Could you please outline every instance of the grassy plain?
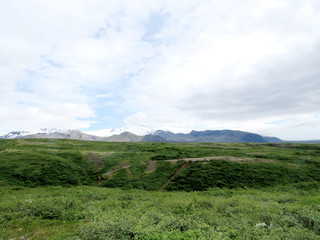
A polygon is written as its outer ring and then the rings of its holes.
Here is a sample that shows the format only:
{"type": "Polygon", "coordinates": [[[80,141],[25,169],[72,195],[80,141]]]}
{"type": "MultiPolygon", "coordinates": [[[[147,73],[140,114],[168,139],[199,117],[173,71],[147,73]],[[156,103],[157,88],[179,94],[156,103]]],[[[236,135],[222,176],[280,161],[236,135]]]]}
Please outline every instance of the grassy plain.
{"type": "Polygon", "coordinates": [[[320,191],[311,187],[310,190],[285,187],[258,189],[222,189],[216,188],[200,192],[159,192],[133,189],[127,190],[82,186],[76,187],[46,187],[19,189],[1,188],[0,207],[0,239],[48,239],[93,239],[215,239],[285,239],[300,240],[304,239],[313,240],[320,239],[320,191]]]}
{"type": "Polygon", "coordinates": [[[46,139],[17,139],[15,140],[0,140],[0,239],[180,239],[320,239],[320,144],[293,144],[207,143],[115,143],[46,139]]]}

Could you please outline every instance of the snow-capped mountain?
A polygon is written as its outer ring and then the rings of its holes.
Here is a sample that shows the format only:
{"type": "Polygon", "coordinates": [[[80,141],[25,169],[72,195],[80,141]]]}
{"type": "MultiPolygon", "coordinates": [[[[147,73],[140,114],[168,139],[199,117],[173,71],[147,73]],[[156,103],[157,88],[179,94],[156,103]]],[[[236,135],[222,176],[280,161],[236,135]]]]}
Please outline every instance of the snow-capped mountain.
{"type": "Polygon", "coordinates": [[[257,134],[233,130],[222,130],[190,131],[186,129],[178,128],[173,128],[161,130],[157,130],[142,126],[129,125],[118,129],[107,129],[96,131],[92,131],[84,133],[78,130],[54,129],[48,129],[44,128],[36,130],[13,131],[3,136],[0,136],[0,138],[4,139],[27,138],[37,138],[60,139],[70,139],[94,141],[121,142],[197,142],[282,142],[282,140],[274,137],[263,137],[257,134]]]}
{"type": "MultiPolygon", "coordinates": [[[[86,135],[91,135],[90,139],[94,137],[98,138],[101,137],[110,137],[115,135],[119,135],[128,132],[135,134],[133,135],[142,136],[157,134],[159,130],[151,128],[145,126],[133,125],[125,125],[124,127],[113,129],[106,129],[91,131],[82,132],[78,130],[62,129],[50,128],[33,129],[29,130],[22,130],[12,131],[7,134],[0,137],[0,138],[4,139],[27,138],[42,138],[46,137],[51,138],[69,138],[76,139],[76,136],[81,136],[80,138],[86,135]]],[[[188,133],[191,131],[185,129],[175,128],[175,129],[171,128],[169,129],[165,129],[160,131],[170,131],[174,133],[188,133]]]]}
{"type": "Polygon", "coordinates": [[[40,129],[25,130],[17,131],[12,131],[7,134],[3,136],[1,136],[1,138],[10,139],[18,138],[27,136],[28,135],[41,134],[45,134],[58,133],[56,132],[63,133],[67,133],[71,131],[72,130],[65,130],[57,129],[53,128],[53,129],[42,128],[40,129]]]}
{"type": "Polygon", "coordinates": [[[28,131],[13,131],[11,132],[10,132],[7,134],[0,137],[1,138],[8,139],[12,139],[17,138],[28,135],[31,133],[28,131]]]}
{"type": "Polygon", "coordinates": [[[77,139],[92,140],[89,138],[94,137],[83,133],[78,130],[62,129],[57,129],[53,128],[53,129],[42,128],[37,130],[35,129],[31,130],[13,131],[3,136],[0,136],[0,138],[5,139],[26,138],[64,138],[77,139]]]}
{"type": "MultiPolygon", "coordinates": [[[[125,125],[125,126],[121,128],[111,129],[106,129],[91,131],[85,131],[86,134],[95,135],[93,136],[107,137],[115,135],[118,135],[125,132],[129,132],[134,134],[138,136],[143,136],[151,134],[155,134],[158,130],[158,129],[146,127],[146,126],[133,125],[129,124],[131,125],[125,125]]],[[[171,128],[169,129],[163,129],[163,131],[170,131],[174,133],[188,133],[192,131],[188,129],[178,128],[171,128]]]]}
{"type": "Polygon", "coordinates": [[[139,136],[142,136],[155,133],[156,131],[156,129],[149,128],[144,126],[132,125],[125,125],[125,126],[121,128],[111,129],[106,129],[90,131],[85,131],[86,134],[95,135],[93,136],[107,137],[115,135],[118,135],[125,132],[129,132],[139,136]]]}

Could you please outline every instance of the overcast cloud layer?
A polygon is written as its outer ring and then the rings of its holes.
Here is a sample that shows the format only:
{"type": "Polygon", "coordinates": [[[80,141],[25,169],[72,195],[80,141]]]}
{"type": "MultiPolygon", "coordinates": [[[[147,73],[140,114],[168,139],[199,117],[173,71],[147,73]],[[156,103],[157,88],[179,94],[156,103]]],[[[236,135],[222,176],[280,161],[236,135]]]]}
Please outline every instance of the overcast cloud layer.
{"type": "Polygon", "coordinates": [[[0,2],[0,135],[12,130],[42,128],[65,128],[91,130],[118,127],[128,124],[134,124],[157,128],[179,127],[198,130],[213,129],[235,129],[255,132],[265,135],[272,135],[285,139],[320,139],[320,2],[316,0],[292,1],[253,0],[235,1],[197,1],[193,0],[175,1],[67,0],[12,0],[0,2]]]}

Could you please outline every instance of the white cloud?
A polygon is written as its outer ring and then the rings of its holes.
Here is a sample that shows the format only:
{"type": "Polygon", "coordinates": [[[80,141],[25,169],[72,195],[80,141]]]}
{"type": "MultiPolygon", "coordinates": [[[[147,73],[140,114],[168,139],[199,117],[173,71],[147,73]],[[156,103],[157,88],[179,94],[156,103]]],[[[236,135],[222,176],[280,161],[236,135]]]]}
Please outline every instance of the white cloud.
{"type": "Polygon", "coordinates": [[[149,1],[52,0],[46,1],[35,0],[25,1],[12,0],[1,3],[0,10],[0,82],[1,86],[0,105],[0,118],[3,132],[15,129],[40,127],[79,128],[89,127],[90,123],[110,119],[110,114],[114,114],[110,128],[132,123],[146,125],[157,128],[175,126],[198,129],[214,129],[229,128],[254,131],[263,134],[273,134],[280,137],[304,138],[320,136],[310,131],[294,130],[312,128],[319,130],[319,125],[304,119],[318,115],[320,81],[319,60],[320,43],[319,16],[320,5],[318,1],[256,1],[252,0],[238,1],[149,1]],[[287,123],[283,126],[268,124],[287,118],[296,119],[297,123],[305,124],[303,128],[287,123]]]}
{"type": "Polygon", "coordinates": [[[78,118],[87,118],[95,116],[93,112],[87,105],[68,103],[63,104],[55,105],[50,105],[45,107],[19,106],[15,106],[15,109],[2,107],[0,108],[1,120],[2,123],[0,131],[4,132],[5,128],[13,130],[35,129],[44,128],[76,129],[81,128],[85,128],[89,126],[93,122],[88,120],[81,120],[78,118]]]}

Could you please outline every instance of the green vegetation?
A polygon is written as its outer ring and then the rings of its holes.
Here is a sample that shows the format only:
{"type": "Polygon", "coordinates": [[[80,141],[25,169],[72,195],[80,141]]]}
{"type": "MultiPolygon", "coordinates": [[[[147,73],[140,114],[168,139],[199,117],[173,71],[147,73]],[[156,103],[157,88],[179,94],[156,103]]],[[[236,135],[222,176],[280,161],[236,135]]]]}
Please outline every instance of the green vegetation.
{"type": "Polygon", "coordinates": [[[19,188],[0,188],[0,239],[18,239],[23,236],[27,239],[37,240],[42,239],[80,240],[85,239],[208,239],[268,239],[313,240],[320,239],[320,191],[309,186],[299,189],[291,187],[266,188],[262,190],[252,189],[222,189],[216,188],[200,192],[156,192],[141,190],[127,190],[80,186],[78,187],[59,187],[19,188]]]}
{"type": "Polygon", "coordinates": [[[105,187],[118,187],[126,189],[135,188],[149,190],[162,190],[165,184],[164,190],[182,190],[187,191],[206,190],[212,187],[224,187],[228,188],[247,187],[261,188],[280,185],[295,184],[306,182],[320,183],[320,145],[313,144],[287,144],[281,143],[275,144],[219,143],[123,143],[44,139],[0,140],[0,185],[7,186],[17,186],[30,187],[54,185],[66,186],[75,185],[95,185],[105,187]],[[180,171],[179,169],[185,162],[189,163],[180,171]],[[154,169],[148,170],[153,165],[154,169]]]}
{"type": "Polygon", "coordinates": [[[122,143],[43,139],[17,139],[15,140],[0,140],[0,239],[67,239],[71,240],[98,239],[269,239],[313,239],[320,239],[320,145],[312,144],[296,144],[202,143],[122,143]]]}
{"type": "Polygon", "coordinates": [[[181,174],[174,179],[173,180],[167,190],[180,190],[191,191],[196,190],[200,191],[205,190],[211,187],[223,187],[232,188],[241,187],[243,188],[248,187],[252,187],[256,188],[279,185],[294,184],[300,182],[311,182],[315,180],[320,181],[320,169],[315,169],[303,166],[299,168],[295,167],[289,167],[285,165],[273,164],[264,164],[257,162],[248,164],[218,160],[216,161],[211,161],[204,165],[202,162],[191,162],[189,167],[181,174]]]}

